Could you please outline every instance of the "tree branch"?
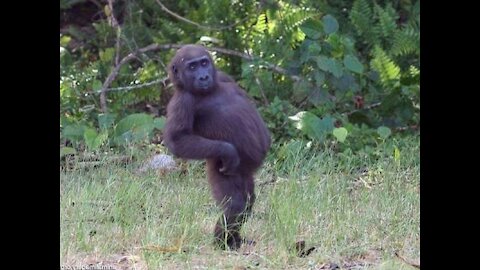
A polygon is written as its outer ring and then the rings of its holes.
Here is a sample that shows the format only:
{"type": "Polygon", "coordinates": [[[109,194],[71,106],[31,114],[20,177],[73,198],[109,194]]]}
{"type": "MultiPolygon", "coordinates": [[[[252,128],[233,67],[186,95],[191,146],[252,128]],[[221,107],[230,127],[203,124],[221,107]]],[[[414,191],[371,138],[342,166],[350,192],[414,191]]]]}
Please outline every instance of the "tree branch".
{"type": "MultiPolygon", "coordinates": [[[[152,51],[173,49],[178,49],[184,46],[184,44],[152,44],[145,47],[130,53],[119,62],[118,65],[115,65],[112,71],[104,82],[100,91],[100,100],[101,108],[102,112],[107,113],[106,94],[107,90],[111,84],[118,74],[121,66],[135,58],[139,55],[148,52],[152,51]]],[[[261,58],[248,55],[248,54],[236,51],[223,48],[215,47],[207,47],[206,50],[218,52],[223,54],[232,55],[251,61],[258,59],[261,60],[261,58]]],[[[302,79],[302,78],[296,75],[291,75],[284,69],[276,65],[265,62],[262,60],[266,68],[278,73],[288,76],[294,81],[298,81],[302,79]]]]}
{"type": "Polygon", "coordinates": [[[347,116],[349,116],[356,112],[364,110],[369,110],[380,106],[381,104],[381,102],[376,102],[378,103],[374,103],[364,107],[365,108],[359,109],[358,109],[347,112],[341,113],[347,116]]]}
{"type": "Polygon", "coordinates": [[[109,21],[111,26],[116,29],[116,48],[115,65],[118,65],[119,61],[120,48],[120,44],[121,28],[117,20],[114,15],[114,13],[113,2],[116,0],[108,0],[109,13],[109,21]]]}
{"type": "MultiPolygon", "coordinates": [[[[114,66],[115,75],[111,79],[108,83],[109,86],[111,82],[115,78],[117,73],[121,66],[120,61],[119,63],[120,51],[120,43],[121,29],[114,15],[113,5],[113,1],[116,1],[114,0],[108,0],[109,13],[109,21],[112,27],[116,29],[116,50],[114,66]]],[[[105,83],[107,83],[107,82],[109,78],[107,78],[107,80],[104,84],[102,87],[100,97],[100,103],[102,111],[105,113],[107,112],[106,91],[105,90],[108,86],[105,87],[105,83]]]]}
{"type": "Polygon", "coordinates": [[[112,71],[104,82],[100,91],[100,99],[101,109],[103,113],[107,113],[106,96],[107,89],[116,77],[122,65],[126,63],[135,58],[138,54],[142,54],[151,51],[162,49],[180,48],[182,45],[173,44],[161,45],[156,44],[152,44],[129,54],[125,57],[114,67],[112,71]]]}
{"type": "MultiPolygon", "coordinates": [[[[169,78],[165,77],[163,78],[147,82],[142,84],[138,84],[127,86],[120,87],[110,88],[105,89],[105,92],[125,91],[127,91],[148,87],[157,84],[161,84],[166,85],[169,78]]],[[[87,92],[86,94],[100,94],[101,92],[101,88],[100,90],[87,92]]]]}

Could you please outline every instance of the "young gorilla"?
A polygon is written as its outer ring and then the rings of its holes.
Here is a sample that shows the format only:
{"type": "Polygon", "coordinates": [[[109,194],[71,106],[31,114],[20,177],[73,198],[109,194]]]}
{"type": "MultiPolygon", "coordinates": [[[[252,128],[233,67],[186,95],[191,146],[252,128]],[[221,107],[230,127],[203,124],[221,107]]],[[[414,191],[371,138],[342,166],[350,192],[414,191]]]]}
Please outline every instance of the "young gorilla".
{"type": "Polygon", "coordinates": [[[255,200],[254,187],[254,173],[261,165],[269,149],[271,141],[269,132],[253,104],[244,91],[227,75],[216,69],[210,55],[203,46],[195,45],[187,45],[179,49],[169,65],[169,77],[175,88],[175,92],[167,107],[167,120],[164,132],[164,141],[169,150],[177,157],[188,159],[206,159],[207,174],[213,195],[218,205],[223,208],[224,213],[215,226],[214,234],[216,241],[221,247],[225,247],[225,241],[230,249],[238,249],[241,245],[241,238],[239,232],[242,224],[249,215],[255,200]]]}

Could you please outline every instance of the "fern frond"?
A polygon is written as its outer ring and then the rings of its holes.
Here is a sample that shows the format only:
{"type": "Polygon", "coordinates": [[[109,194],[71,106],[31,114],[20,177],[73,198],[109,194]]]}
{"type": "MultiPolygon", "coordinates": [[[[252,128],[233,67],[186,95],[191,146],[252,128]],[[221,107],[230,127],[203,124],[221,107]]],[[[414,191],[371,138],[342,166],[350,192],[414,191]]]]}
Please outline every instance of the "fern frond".
{"type": "Polygon", "coordinates": [[[382,84],[389,85],[393,81],[398,81],[400,78],[400,69],[393,60],[389,58],[387,54],[378,46],[376,46],[373,51],[373,58],[371,61],[371,67],[379,73],[382,84]]]}
{"type": "Polygon", "coordinates": [[[267,16],[265,12],[263,12],[258,16],[257,21],[254,27],[255,29],[256,30],[260,32],[264,32],[268,30],[268,21],[267,16]]]}
{"type": "Polygon", "coordinates": [[[419,1],[417,1],[411,9],[408,21],[407,22],[407,26],[411,27],[418,31],[419,33],[420,29],[420,8],[419,1]]]}
{"type": "Polygon", "coordinates": [[[283,36],[284,40],[291,43],[295,43],[296,41],[300,41],[305,38],[305,34],[300,30],[299,26],[309,19],[318,16],[318,12],[310,8],[294,6],[295,5],[285,4],[284,7],[285,11],[281,13],[280,18],[277,22],[276,28],[279,32],[279,35],[283,36]]]}
{"type": "Polygon", "coordinates": [[[369,22],[372,18],[373,13],[368,1],[366,0],[356,0],[353,4],[350,14],[350,18],[353,24],[357,26],[359,31],[368,29],[369,25],[365,22],[369,22]]]}
{"type": "Polygon", "coordinates": [[[416,67],[412,65],[409,68],[409,73],[411,77],[415,77],[419,75],[420,75],[420,70],[416,67]]]}
{"type": "Polygon", "coordinates": [[[353,4],[352,9],[350,12],[350,20],[360,35],[364,35],[366,39],[372,43],[376,43],[378,40],[378,33],[374,32],[372,27],[373,23],[373,11],[369,4],[368,0],[356,0],[353,4]]]}
{"type": "Polygon", "coordinates": [[[416,1],[412,8],[411,13],[411,18],[416,21],[417,21],[418,25],[420,22],[420,0],[416,1]]]}
{"type": "Polygon", "coordinates": [[[389,2],[385,7],[385,8],[380,7],[379,5],[375,3],[374,5],[374,9],[375,13],[378,18],[378,24],[381,30],[381,35],[386,38],[391,38],[394,34],[397,27],[396,22],[398,18],[398,16],[393,8],[389,2]]]}
{"type": "Polygon", "coordinates": [[[396,32],[393,39],[393,44],[391,50],[392,55],[400,56],[412,53],[418,55],[420,54],[420,32],[416,29],[412,27],[406,27],[401,30],[396,32]]]}
{"type": "Polygon", "coordinates": [[[317,13],[315,13],[311,10],[307,8],[293,8],[293,7],[282,17],[282,21],[287,31],[294,31],[303,23],[310,18],[311,18],[317,15],[317,13]]]}

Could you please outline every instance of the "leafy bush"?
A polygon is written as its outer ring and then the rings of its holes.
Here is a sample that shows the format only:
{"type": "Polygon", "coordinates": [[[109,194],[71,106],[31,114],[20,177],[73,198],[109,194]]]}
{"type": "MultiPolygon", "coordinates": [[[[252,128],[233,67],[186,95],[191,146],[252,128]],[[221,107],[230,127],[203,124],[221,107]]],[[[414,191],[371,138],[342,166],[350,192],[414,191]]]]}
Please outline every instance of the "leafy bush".
{"type": "MultiPolygon", "coordinates": [[[[186,1],[162,1],[163,7],[154,0],[116,2],[113,12],[107,6],[99,7],[94,21],[82,26],[63,19],[60,37],[60,59],[61,139],[70,141],[76,150],[84,146],[90,150],[106,147],[123,147],[129,143],[148,142],[154,129],[161,129],[162,121],[139,110],[139,104],[148,103],[157,106],[158,116],[163,114],[171,92],[171,87],[159,83],[166,76],[165,67],[174,52],[169,50],[144,52],[121,66],[106,95],[108,110],[103,113],[99,99],[99,91],[117,63],[128,54],[151,44],[169,44],[202,43],[209,47],[222,47],[238,52],[234,55],[212,51],[217,67],[232,75],[256,102],[277,144],[288,142],[293,138],[314,142],[314,147],[333,146],[339,151],[362,151],[379,143],[379,137],[391,132],[386,138],[390,139],[397,136],[399,130],[406,134],[419,128],[420,94],[420,6],[419,1],[380,1],[366,0],[344,1],[249,1],[206,0],[186,1]],[[120,23],[120,29],[110,22],[112,13],[120,23]]],[[[87,1],[61,1],[61,14],[70,12],[80,5],[92,5],[87,1]]]]}
{"type": "MultiPolygon", "coordinates": [[[[88,151],[99,151],[104,145],[125,147],[137,143],[147,141],[151,138],[155,130],[162,130],[165,123],[165,117],[154,118],[150,115],[142,113],[128,115],[115,124],[115,116],[110,114],[98,114],[98,129],[82,124],[76,124],[66,125],[61,132],[61,138],[78,148],[83,145],[88,151]]],[[[74,154],[74,152],[68,148],[62,148],[64,153],[62,156],[66,154],[74,154]]]]}

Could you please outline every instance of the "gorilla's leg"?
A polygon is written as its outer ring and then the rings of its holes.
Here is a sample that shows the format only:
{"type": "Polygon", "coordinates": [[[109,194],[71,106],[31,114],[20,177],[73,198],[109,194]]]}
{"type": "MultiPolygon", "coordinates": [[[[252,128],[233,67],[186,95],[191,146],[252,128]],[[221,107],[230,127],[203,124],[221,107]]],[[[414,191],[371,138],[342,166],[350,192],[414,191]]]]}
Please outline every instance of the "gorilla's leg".
{"type": "Polygon", "coordinates": [[[253,177],[247,177],[240,175],[231,175],[227,176],[218,172],[218,166],[214,162],[209,160],[207,163],[208,178],[211,186],[213,195],[218,205],[222,208],[224,213],[219,219],[215,227],[214,234],[215,240],[218,245],[223,248],[228,247],[234,250],[239,248],[243,242],[239,232],[242,225],[250,215],[255,198],[253,187],[253,177]]]}

